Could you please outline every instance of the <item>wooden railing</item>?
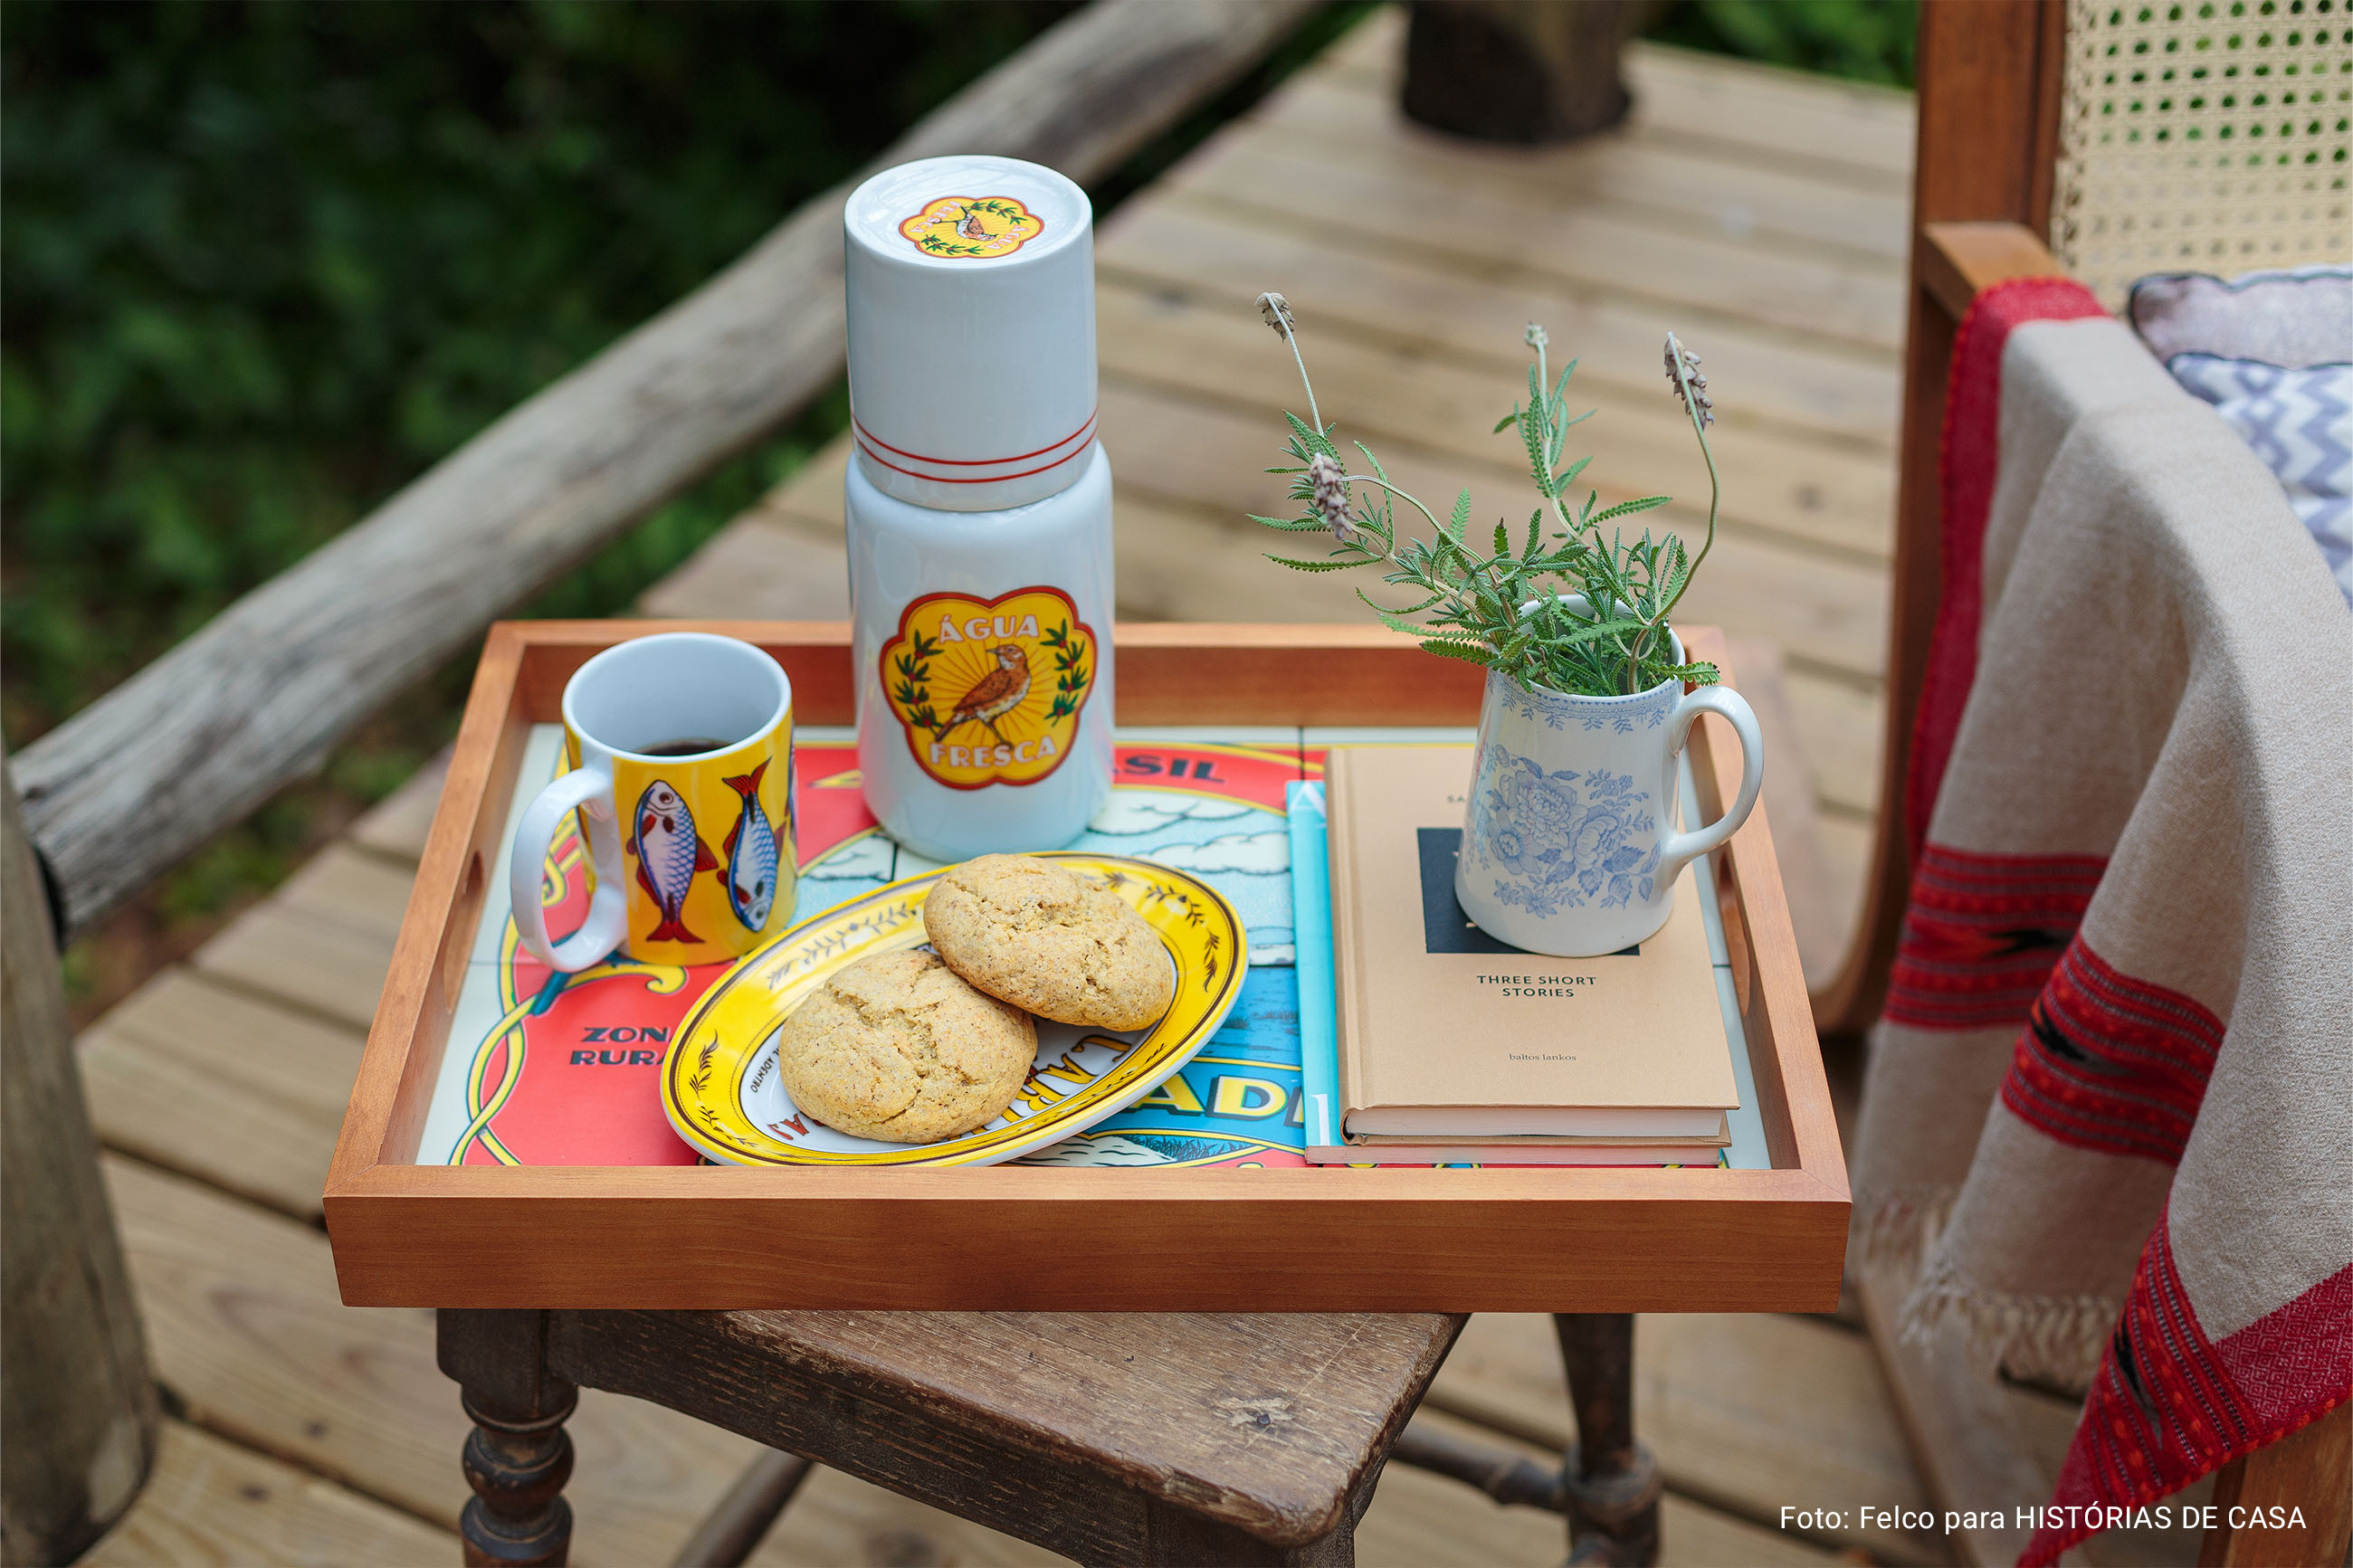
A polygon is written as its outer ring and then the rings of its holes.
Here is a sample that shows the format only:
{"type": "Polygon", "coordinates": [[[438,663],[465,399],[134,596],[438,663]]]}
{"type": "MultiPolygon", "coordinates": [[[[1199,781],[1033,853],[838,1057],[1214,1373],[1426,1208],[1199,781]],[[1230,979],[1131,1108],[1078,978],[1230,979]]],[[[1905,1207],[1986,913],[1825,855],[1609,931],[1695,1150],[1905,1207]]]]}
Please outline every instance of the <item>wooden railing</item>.
{"type": "MultiPolygon", "coordinates": [[[[490,622],[729,458],[779,427],[839,378],[844,362],[840,209],[850,182],[808,202],[702,288],[515,409],[315,553],[239,600],[170,652],[16,758],[26,826],[53,879],[64,934],[79,933],[309,768],[385,702],[477,637],[490,622]]],[[[969,87],[893,143],[869,169],[955,151],[1001,153],[1049,164],[1086,185],[1259,61],[1324,0],[1097,0],[969,87]]]]}

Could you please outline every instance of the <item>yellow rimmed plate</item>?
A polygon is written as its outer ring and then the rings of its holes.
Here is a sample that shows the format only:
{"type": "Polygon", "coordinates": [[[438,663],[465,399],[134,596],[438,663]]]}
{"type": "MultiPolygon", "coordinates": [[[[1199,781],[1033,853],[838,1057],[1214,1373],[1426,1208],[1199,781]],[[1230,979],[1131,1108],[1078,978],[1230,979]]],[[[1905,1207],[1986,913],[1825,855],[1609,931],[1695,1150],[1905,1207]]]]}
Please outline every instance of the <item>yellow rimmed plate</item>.
{"type": "Polygon", "coordinates": [[[662,1071],[663,1109],[681,1138],[715,1160],[737,1164],[860,1166],[990,1164],[1010,1160],[1074,1135],[1136,1101],[1176,1072],[1207,1043],[1239,997],[1247,958],[1245,930],[1234,909],[1207,882],[1143,858],[1049,851],[1039,857],[1109,888],[1135,909],[1162,939],[1177,974],[1174,1000],[1160,1020],[1146,1029],[1113,1033],[1037,1019],[1039,1050],[1030,1074],[1008,1111],[976,1132],[927,1144],[901,1145],[844,1134],[797,1110],[783,1089],[776,1068],[776,1036],[783,1021],[831,973],[869,954],[924,944],[922,903],[941,871],[891,884],[798,924],[736,963],[698,1003],[674,1035],[662,1071]]]}

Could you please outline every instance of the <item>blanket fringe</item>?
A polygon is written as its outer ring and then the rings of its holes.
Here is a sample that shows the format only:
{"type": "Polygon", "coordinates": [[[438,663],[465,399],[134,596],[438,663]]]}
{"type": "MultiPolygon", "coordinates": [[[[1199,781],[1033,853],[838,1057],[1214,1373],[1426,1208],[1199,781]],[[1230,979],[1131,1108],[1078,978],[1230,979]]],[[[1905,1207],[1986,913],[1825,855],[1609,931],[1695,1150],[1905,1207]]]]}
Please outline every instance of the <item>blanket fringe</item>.
{"type": "Polygon", "coordinates": [[[2094,1296],[2034,1297],[1987,1289],[1968,1280],[1949,1258],[1934,1257],[1901,1309],[1898,1330],[1905,1340],[1917,1343],[1933,1338],[1936,1329],[1948,1320],[1959,1325],[1965,1353],[1989,1380],[2001,1371],[2019,1378],[2045,1382],[2081,1394],[2093,1383],[2123,1305],[2121,1299],[2094,1296]]]}
{"type": "Polygon", "coordinates": [[[1910,1272],[1932,1251],[1957,1196],[1957,1185],[1903,1187],[1858,1196],[1853,1207],[1850,1231],[1850,1251],[1858,1266],[1896,1265],[1910,1272]]]}

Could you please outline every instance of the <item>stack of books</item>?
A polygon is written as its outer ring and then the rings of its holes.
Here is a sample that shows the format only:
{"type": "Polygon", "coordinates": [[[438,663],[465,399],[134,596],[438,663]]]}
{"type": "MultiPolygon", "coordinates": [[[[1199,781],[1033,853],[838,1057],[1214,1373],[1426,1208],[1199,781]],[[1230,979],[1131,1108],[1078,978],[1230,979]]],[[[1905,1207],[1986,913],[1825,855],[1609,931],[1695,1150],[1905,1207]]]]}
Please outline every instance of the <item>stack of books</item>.
{"type": "Polygon", "coordinates": [[[1577,960],[1539,956],[1497,942],[1466,919],[1452,889],[1471,764],[1471,748],[1451,744],[1335,747],[1323,785],[1293,785],[1291,822],[1307,1160],[1324,1163],[1614,1165],[1716,1165],[1740,1100],[1696,879],[1687,872],[1668,923],[1623,953],[1577,960]]]}

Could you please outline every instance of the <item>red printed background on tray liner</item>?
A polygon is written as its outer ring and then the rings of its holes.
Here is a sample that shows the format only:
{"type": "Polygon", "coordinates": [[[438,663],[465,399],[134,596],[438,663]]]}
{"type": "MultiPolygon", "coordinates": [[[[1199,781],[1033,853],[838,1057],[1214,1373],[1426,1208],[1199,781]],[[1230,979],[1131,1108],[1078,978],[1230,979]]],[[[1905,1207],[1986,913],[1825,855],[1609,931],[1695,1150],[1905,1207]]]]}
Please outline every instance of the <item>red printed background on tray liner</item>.
{"type": "MultiPolygon", "coordinates": [[[[511,916],[504,922],[497,970],[499,1021],[472,1046],[464,1090],[468,1124],[448,1158],[453,1163],[640,1165],[695,1163],[700,1155],[677,1137],[660,1109],[659,1066],[677,1025],[729,964],[659,965],[617,958],[569,975],[556,974],[520,948],[511,916]]],[[[865,807],[854,746],[804,744],[796,750],[794,804],[805,920],[830,903],[808,869],[872,835],[879,878],[929,869],[927,862],[907,869],[865,807]]],[[[1288,747],[1156,745],[1118,747],[1115,775],[1121,784],[1202,795],[1282,811],[1284,784],[1301,774],[1297,753],[1288,747]]],[[[552,934],[575,930],[588,908],[591,878],[575,825],[567,826],[550,849],[543,889],[552,934]]]]}

